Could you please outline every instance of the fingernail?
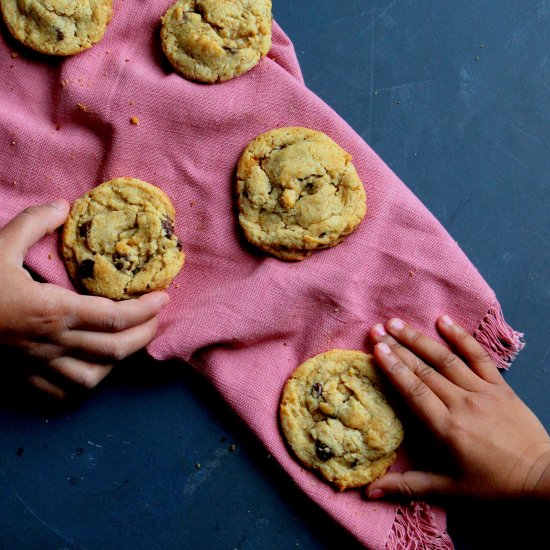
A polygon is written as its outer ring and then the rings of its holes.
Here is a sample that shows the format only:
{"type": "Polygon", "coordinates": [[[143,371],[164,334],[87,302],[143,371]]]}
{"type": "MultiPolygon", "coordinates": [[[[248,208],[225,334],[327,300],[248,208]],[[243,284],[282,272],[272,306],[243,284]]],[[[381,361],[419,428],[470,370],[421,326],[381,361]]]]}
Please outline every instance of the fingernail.
{"type": "Polygon", "coordinates": [[[375,324],[373,328],[375,334],[379,336],[383,336],[387,335],[387,333],[383,325],[381,324],[375,324]]]}
{"type": "Polygon", "coordinates": [[[170,301],[170,298],[168,294],[164,293],[162,295],[162,303],[163,307],[167,305],[170,301]]]}
{"type": "Polygon", "coordinates": [[[377,488],[374,489],[369,491],[368,494],[368,498],[371,499],[377,499],[381,498],[385,496],[384,490],[377,488]]]}
{"type": "Polygon", "coordinates": [[[403,321],[397,318],[393,318],[395,319],[390,320],[389,325],[393,330],[398,331],[402,330],[404,327],[404,325],[403,321]]]}
{"type": "Polygon", "coordinates": [[[51,206],[59,210],[65,210],[67,206],[67,201],[63,199],[58,199],[50,203],[50,207],[51,206]]]}
{"type": "Polygon", "coordinates": [[[387,354],[391,353],[391,351],[388,345],[384,343],[379,343],[375,345],[382,353],[387,354]]]}
{"type": "Polygon", "coordinates": [[[440,318],[442,323],[447,326],[449,326],[453,325],[453,321],[449,315],[445,314],[440,318]]]}

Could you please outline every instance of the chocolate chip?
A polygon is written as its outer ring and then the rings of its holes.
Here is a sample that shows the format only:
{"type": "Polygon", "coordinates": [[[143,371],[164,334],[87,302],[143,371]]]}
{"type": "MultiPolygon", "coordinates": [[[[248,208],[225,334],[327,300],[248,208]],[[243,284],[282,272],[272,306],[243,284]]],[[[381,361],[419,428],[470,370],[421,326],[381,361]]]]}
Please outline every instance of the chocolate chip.
{"type": "Polygon", "coordinates": [[[172,220],[165,216],[162,220],[161,222],[162,228],[167,238],[169,238],[173,235],[174,231],[174,226],[172,220]]]}
{"type": "Polygon", "coordinates": [[[89,259],[85,259],[80,265],[78,271],[78,276],[80,279],[89,278],[94,278],[94,268],[95,262],[89,259]]]}
{"type": "Polygon", "coordinates": [[[59,29],[56,29],[57,36],[57,40],[60,41],[62,41],[63,40],[65,36],[63,32],[59,29]]]}
{"type": "Polygon", "coordinates": [[[92,222],[92,220],[88,220],[79,226],[78,230],[80,238],[81,237],[86,237],[90,229],[92,222]]]}
{"type": "Polygon", "coordinates": [[[330,448],[326,445],[319,441],[317,441],[316,444],[316,454],[319,459],[325,461],[329,460],[333,455],[333,453],[330,448]]]}
{"type": "Polygon", "coordinates": [[[125,267],[125,266],[130,260],[129,256],[121,254],[115,254],[113,257],[113,263],[116,268],[120,271],[126,268],[125,267]]]}
{"type": "Polygon", "coordinates": [[[322,395],[322,389],[323,387],[321,383],[317,382],[312,385],[311,390],[311,394],[314,398],[319,399],[322,395]]]}

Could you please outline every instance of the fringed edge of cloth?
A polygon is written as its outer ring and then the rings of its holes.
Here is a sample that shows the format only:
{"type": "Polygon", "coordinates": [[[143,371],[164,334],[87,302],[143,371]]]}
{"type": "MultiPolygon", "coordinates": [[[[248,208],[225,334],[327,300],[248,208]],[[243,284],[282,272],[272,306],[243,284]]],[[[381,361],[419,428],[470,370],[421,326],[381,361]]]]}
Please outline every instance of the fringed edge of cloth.
{"type": "Polygon", "coordinates": [[[500,305],[496,302],[490,308],[474,333],[475,339],[483,346],[499,368],[508,369],[515,358],[525,345],[523,338],[523,334],[516,331],[507,324],[504,318],[500,305]]]}
{"type": "Polygon", "coordinates": [[[385,550],[453,550],[454,546],[450,537],[446,532],[441,533],[437,527],[435,521],[435,517],[428,504],[420,501],[413,501],[408,504],[399,506],[396,513],[396,518],[394,522],[390,533],[385,545],[385,550]]]}

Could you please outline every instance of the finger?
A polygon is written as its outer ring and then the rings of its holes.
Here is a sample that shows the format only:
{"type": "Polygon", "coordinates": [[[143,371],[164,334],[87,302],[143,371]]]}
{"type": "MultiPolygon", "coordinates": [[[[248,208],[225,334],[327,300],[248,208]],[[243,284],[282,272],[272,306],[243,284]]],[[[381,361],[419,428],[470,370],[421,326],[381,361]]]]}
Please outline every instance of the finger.
{"type": "Polygon", "coordinates": [[[77,355],[91,362],[102,362],[119,361],[145,347],[155,336],[159,318],[155,317],[142,324],[112,334],[77,330],[66,332],[63,337],[63,342],[69,355],[73,356],[77,355]]]}
{"type": "Polygon", "coordinates": [[[41,376],[34,374],[27,377],[27,381],[34,387],[43,393],[60,400],[64,399],[66,396],[66,392],[62,389],[56,385],[50,382],[41,376]]]}
{"type": "MultiPolygon", "coordinates": [[[[94,389],[111,371],[114,364],[102,364],[94,363],[72,357],[63,356],[50,361],[48,365],[57,376],[56,377],[85,389],[94,389]]],[[[59,385],[64,385],[61,381],[59,385]]]]}
{"type": "Polygon", "coordinates": [[[45,235],[52,232],[64,222],[69,212],[69,205],[67,201],[61,199],[52,203],[28,207],[19,214],[0,230],[0,247],[5,258],[9,261],[21,265],[30,247],[38,241],[45,235]]]}
{"type": "Polygon", "coordinates": [[[378,343],[374,349],[374,356],[378,363],[398,392],[402,395],[409,406],[424,423],[437,434],[443,434],[446,421],[450,411],[444,403],[424,381],[420,378],[402,361],[391,350],[385,343],[378,343]]]}
{"type": "Polygon", "coordinates": [[[435,341],[404,322],[400,319],[391,319],[387,324],[387,330],[397,340],[435,368],[444,377],[448,380],[466,390],[473,391],[479,389],[480,380],[463,361],[445,346],[435,341]]]}
{"type": "Polygon", "coordinates": [[[69,291],[70,298],[69,316],[67,322],[68,328],[86,331],[93,331],[111,333],[116,333],[144,323],[156,316],[169,301],[168,295],[163,292],[154,292],[144,295],[139,298],[117,302],[105,298],[92,296],[83,296],[69,291]]]}
{"type": "Polygon", "coordinates": [[[437,323],[437,328],[445,339],[466,361],[473,372],[488,382],[493,383],[502,383],[503,379],[495,364],[481,344],[471,335],[466,332],[462,327],[454,322],[447,314],[438,318],[437,323]]]}
{"type": "Polygon", "coordinates": [[[450,477],[445,475],[419,471],[409,471],[402,473],[392,472],[387,474],[371,483],[367,490],[367,496],[371,499],[378,499],[387,496],[393,496],[400,495],[408,497],[419,497],[427,495],[452,495],[457,493],[457,485],[455,480],[450,477]]]}
{"type": "Polygon", "coordinates": [[[371,329],[369,333],[371,340],[376,343],[381,342],[386,343],[395,354],[414,371],[419,368],[420,362],[419,357],[388,334],[382,324],[376,324],[371,329]]]}
{"type": "Polygon", "coordinates": [[[402,345],[385,331],[384,327],[380,324],[374,326],[370,332],[371,338],[376,341],[386,344],[396,356],[434,392],[448,406],[457,395],[457,387],[430,366],[420,360],[420,358],[411,351],[402,345]]]}

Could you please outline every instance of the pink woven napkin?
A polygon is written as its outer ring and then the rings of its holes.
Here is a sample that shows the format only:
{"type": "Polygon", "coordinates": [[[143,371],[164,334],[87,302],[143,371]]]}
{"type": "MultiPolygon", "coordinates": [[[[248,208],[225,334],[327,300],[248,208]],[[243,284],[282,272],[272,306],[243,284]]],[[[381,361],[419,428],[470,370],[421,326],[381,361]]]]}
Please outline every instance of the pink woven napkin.
{"type": "MultiPolygon", "coordinates": [[[[115,2],[114,16],[103,41],[81,55],[58,60],[31,54],[12,40],[3,26],[0,41],[0,72],[4,78],[0,91],[0,226],[26,206],[63,197],[72,201],[96,185],[115,176],[137,177],[160,187],[171,196],[177,211],[176,227],[188,259],[170,291],[171,303],[163,314],[158,334],[147,350],[157,359],[182,359],[201,371],[249,426],[293,479],[307,494],[370,549],[451,548],[444,511],[421,502],[404,505],[367,501],[359,490],[340,494],[302,467],[290,455],[282,439],[277,417],[281,389],[293,369],[307,358],[331,348],[365,349],[367,329],[374,323],[398,315],[436,338],[434,319],[445,311],[477,336],[501,366],[506,366],[521,347],[520,335],[505,324],[494,294],[454,241],[432,215],[352,129],[304,85],[292,44],[275,23],[270,55],[249,73],[219,85],[199,85],[175,75],[164,58],[159,44],[159,19],[173,0],[115,2]],[[234,171],[239,156],[246,144],[259,133],[289,124],[322,130],[353,155],[355,165],[367,191],[369,212],[357,231],[337,247],[317,253],[301,263],[287,263],[252,253],[242,245],[236,222],[234,198],[234,171]],[[139,118],[139,126],[130,122],[131,116],[139,118]]],[[[27,265],[50,282],[71,288],[53,234],[32,248],[27,265]]],[[[395,468],[407,468],[406,448],[395,468]]]]}

